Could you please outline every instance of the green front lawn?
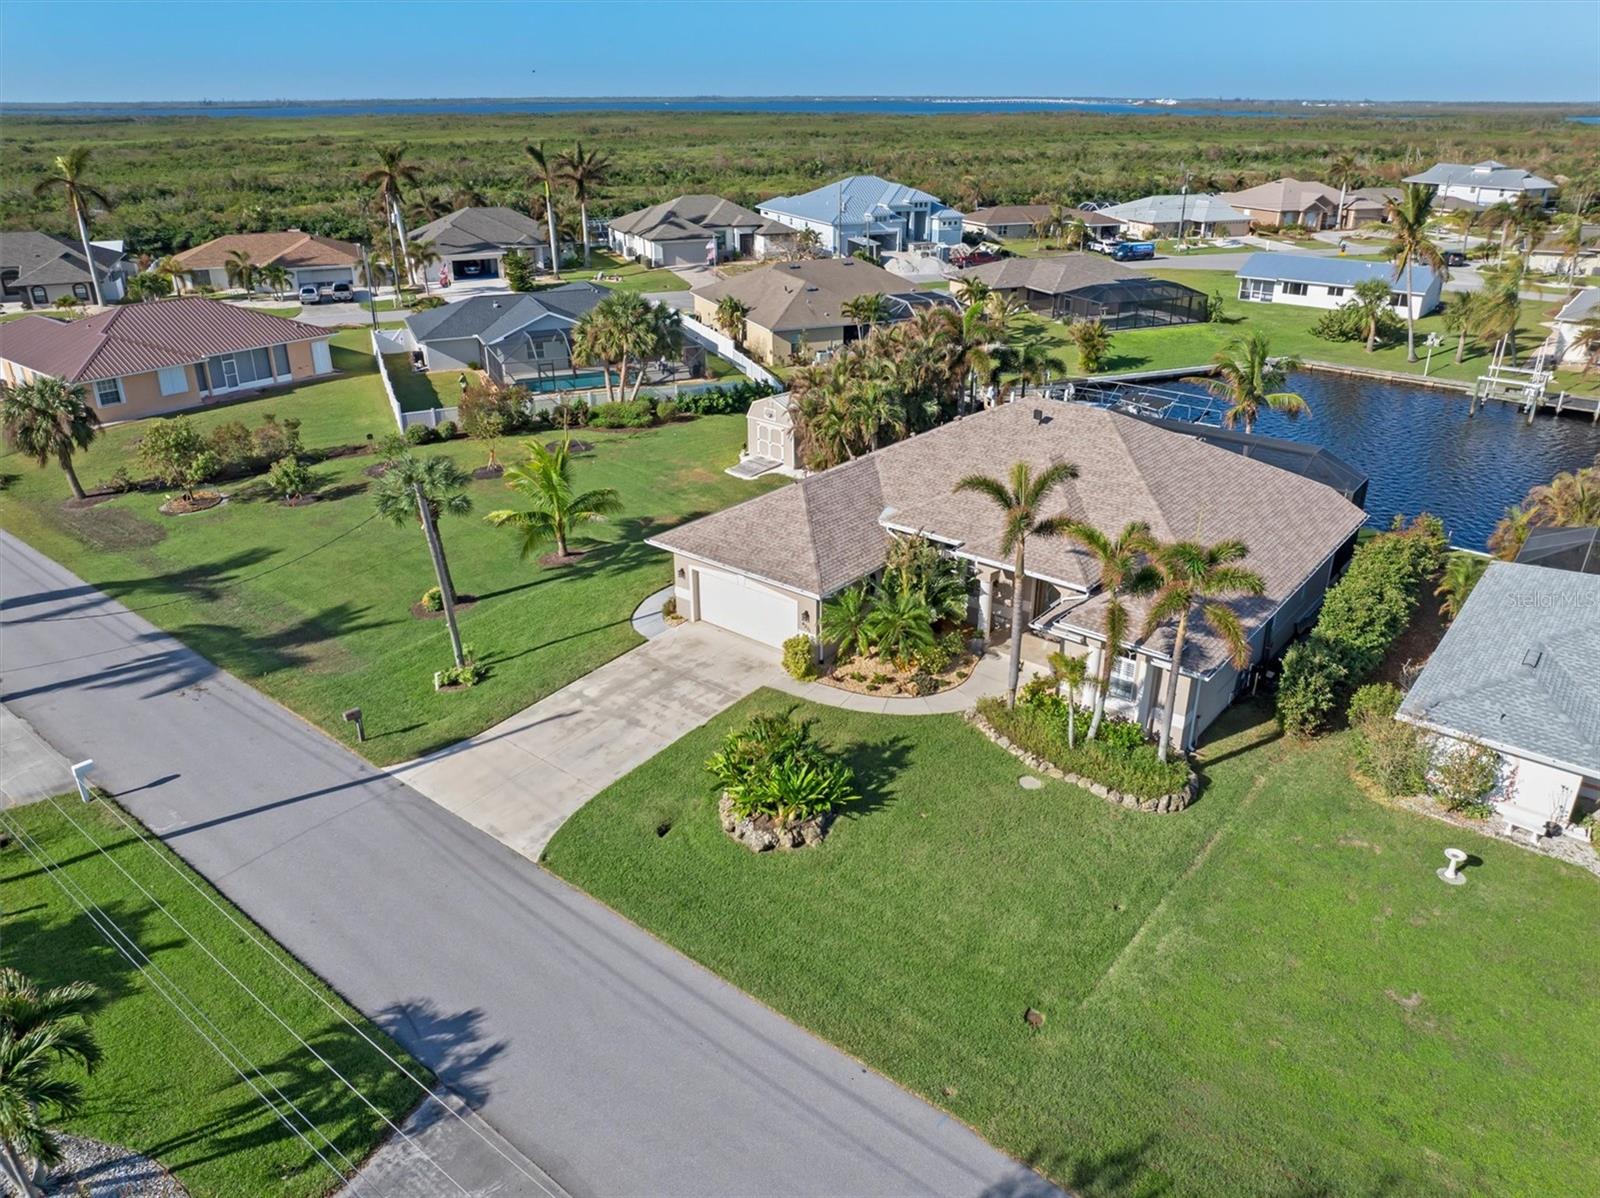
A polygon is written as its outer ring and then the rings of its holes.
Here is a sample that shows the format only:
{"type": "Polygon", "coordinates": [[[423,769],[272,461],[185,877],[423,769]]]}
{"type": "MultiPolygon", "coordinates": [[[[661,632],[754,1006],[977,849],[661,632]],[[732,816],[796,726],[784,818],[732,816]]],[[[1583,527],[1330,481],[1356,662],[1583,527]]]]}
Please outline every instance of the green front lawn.
{"type": "MultiPolygon", "coordinates": [[[[707,417],[642,431],[579,431],[595,448],[575,461],[580,486],[619,490],[624,513],[593,529],[600,546],[579,563],[557,570],[518,560],[513,535],[487,526],[481,517],[513,499],[498,479],[472,483],[473,516],[443,521],[442,531],[457,588],[480,599],[461,613],[463,636],[490,667],[490,678],[467,692],[437,694],[431,672],[450,663],[443,623],[414,618],[409,609],[434,581],[421,532],[372,520],[370,456],[342,457],[314,466],[327,501],[287,509],[247,483],[228,484],[233,500],[208,512],[175,518],[159,515],[160,494],[133,492],[79,511],[62,506],[69,492],[58,467],[40,468],[12,453],[0,457],[0,474],[15,476],[0,504],[0,524],[330,733],[348,742],[352,733],[339,714],[353,705],[364,709],[368,740],[362,748],[375,762],[395,762],[475,733],[581,676],[639,642],[628,620],[638,601],[670,581],[669,558],[641,542],[653,532],[756,494],[782,482],[743,483],[724,474],[745,439],[743,417],[707,417]]],[[[234,418],[254,427],[265,412],[300,417],[308,449],[367,442],[395,431],[370,355],[349,347],[366,342],[365,329],[336,337],[335,361],[351,375],[190,417],[204,428],[234,418]]],[[[110,429],[79,461],[80,476],[92,488],[125,464],[138,477],[131,451],[144,426],[135,423],[110,429]]],[[[419,452],[449,454],[469,469],[485,464],[486,445],[459,440],[419,452]]],[[[499,446],[501,460],[513,460],[519,441],[508,437],[499,446]]]]}
{"type": "MultiPolygon", "coordinates": [[[[0,918],[0,964],[23,971],[42,988],[82,980],[98,986],[100,1006],[89,1022],[104,1059],[82,1082],[85,1102],[62,1130],[128,1147],[152,1157],[173,1172],[195,1198],[261,1194],[308,1198],[333,1192],[338,1180],[131,964],[111,946],[61,886],[73,886],[144,951],[172,988],[180,989],[350,1162],[359,1163],[389,1132],[384,1123],[222,970],[229,969],[396,1124],[424,1093],[343,1022],[346,1017],[422,1082],[431,1083],[431,1075],[152,837],[144,843],[102,801],[85,807],[75,794],[59,800],[61,811],[47,801],[0,812],[0,826],[60,867],[49,874],[16,841],[0,855],[0,889],[7,897],[0,918]],[[117,869],[119,864],[171,914],[165,914],[117,869]]],[[[336,1166],[344,1163],[315,1133],[305,1133],[336,1166]]],[[[252,1081],[269,1095],[270,1088],[252,1073],[252,1081]]]]}
{"type": "Polygon", "coordinates": [[[1139,815],[1056,781],[1030,793],[1017,785],[1022,766],[953,716],[891,717],[799,704],[824,743],[847,748],[865,795],[819,848],[757,857],[722,834],[703,761],[734,721],[796,701],[766,690],[735,706],[591,800],[553,838],[545,864],[766,1003],[970,1124],[995,1144],[1086,1195],[1554,1194],[1588,1192],[1600,1166],[1591,1046],[1600,1020],[1600,956],[1593,937],[1600,880],[1577,869],[1365,799],[1348,777],[1348,739],[1289,747],[1260,710],[1236,711],[1203,752],[1208,783],[1197,805],[1178,815],[1139,815]],[[1446,889],[1433,875],[1448,844],[1480,857],[1463,889],[1446,889]],[[1038,1031],[1023,1022],[1029,1006],[1046,1016],[1038,1031]]]}
{"type": "Polygon", "coordinates": [[[611,289],[646,292],[688,290],[690,285],[668,268],[649,268],[644,264],[626,261],[606,250],[594,248],[591,253],[591,262],[586,271],[581,263],[566,268],[563,273],[564,281],[592,280],[611,289]],[[596,280],[596,272],[602,276],[596,280]]]}
{"type": "Polygon", "coordinates": [[[419,372],[412,369],[410,353],[384,354],[385,365],[398,402],[403,412],[422,412],[437,408],[456,406],[461,398],[460,380],[462,372],[419,372]]]}

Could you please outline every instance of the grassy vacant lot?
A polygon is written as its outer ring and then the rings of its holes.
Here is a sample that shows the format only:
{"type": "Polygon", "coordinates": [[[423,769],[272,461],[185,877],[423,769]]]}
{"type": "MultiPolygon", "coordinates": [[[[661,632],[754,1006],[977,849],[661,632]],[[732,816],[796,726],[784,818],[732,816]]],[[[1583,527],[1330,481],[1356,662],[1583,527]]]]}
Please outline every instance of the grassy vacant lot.
{"type": "MultiPolygon", "coordinates": [[[[1159,262],[1146,271],[1210,294],[1220,291],[1224,297],[1225,321],[1114,332],[1112,351],[1102,370],[1109,373],[1197,366],[1206,363],[1223,343],[1255,327],[1266,331],[1274,353],[1299,355],[1302,359],[1420,375],[1426,362],[1408,363],[1403,332],[1399,339],[1368,354],[1363,343],[1328,341],[1312,334],[1311,329],[1324,312],[1320,309],[1239,301],[1237,280],[1231,272],[1182,269],[1163,270],[1159,262]]],[[[1416,321],[1420,358],[1427,357],[1421,343],[1427,332],[1439,332],[1445,343],[1433,353],[1430,376],[1469,382],[1487,369],[1493,347],[1469,341],[1463,363],[1454,363],[1456,337],[1444,329],[1442,309],[1416,321]]],[[[1560,305],[1536,301],[1523,301],[1518,346],[1524,354],[1543,340],[1549,329],[1542,324],[1560,305]]],[[[1034,320],[1046,347],[1066,369],[1077,372],[1076,350],[1067,339],[1063,323],[1034,320]]],[[[1587,393],[1600,389],[1600,375],[1583,376],[1574,371],[1560,374],[1559,385],[1587,393]]]]}
{"type": "MultiPolygon", "coordinates": [[[[129,830],[102,801],[85,808],[75,795],[0,812],[0,826],[13,835],[19,827],[37,853],[58,864],[67,883],[96,904],[210,1020],[338,1149],[306,1133],[331,1163],[358,1162],[389,1132],[385,1124],[204,954],[203,944],[395,1123],[424,1095],[342,1020],[348,1018],[421,1081],[431,1083],[431,1074],[291,957],[160,843],[129,830]],[[138,892],[117,864],[160,901],[175,920],[138,892]]],[[[129,962],[110,946],[58,882],[23,851],[21,837],[0,855],[0,886],[7,899],[0,927],[0,961],[47,987],[81,979],[98,986],[101,1006],[90,1022],[105,1059],[84,1081],[86,1102],[64,1130],[137,1149],[168,1167],[196,1198],[265,1194],[310,1198],[336,1189],[336,1178],[129,962]]],[[[274,1092],[252,1073],[263,1093],[274,1092]]]]}
{"type": "MultiPolygon", "coordinates": [[[[0,473],[16,476],[0,505],[1,525],[337,737],[351,738],[339,712],[355,704],[364,708],[370,758],[390,763],[476,732],[597,667],[638,642],[628,618],[640,599],[671,581],[667,557],[641,543],[651,532],[754,495],[772,483],[742,483],[723,474],[745,439],[742,417],[709,417],[643,431],[580,433],[594,448],[576,460],[579,486],[617,488],[624,512],[593,531],[600,545],[579,563],[557,570],[518,560],[512,534],[485,525],[482,515],[514,499],[497,479],[472,483],[473,516],[445,519],[441,529],[458,589],[479,599],[460,616],[464,637],[491,669],[490,679],[470,691],[440,695],[431,690],[432,671],[450,663],[443,623],[414,617],[409,608],[434,581],[421,532],[372,520],[370,456],[343,457],[315,466],[325,501],[288,509],[248,483],[228,485],[233,500],[204,514],[174,518],[159,515],[160,494],[132,493],[77,511],[62,506],[68,490],[58,468],[40,469],[13,454],[0,457],[0,473]]],[[[204,428],[231,418],[255,426],[263,413],[301,417],[307,448],[366,442],[394,430],[368,354],[357,353],[364,329],[338,334],[335,361],[351,375],[191,417],[204,428]]],[[[91,486],[131,461],[140,424],[109,429],[79,463],[81,477],[91,486]]],[[[460,440],[420,452],[450,454],[468,469],[485,464],[486,446],[460,440]]],[[[508,438],[499,445],[501,460],[512,460],[520,443],[508,438]]]]}
{"type": "Polygon", "coordinates": [[[1198,804],[1178,816],[1133,814],[1057,781],[1034,793],[1019,788],[1020,764],[954,717],[890,717],[801,705],[823,741],[847,749],[866,796],[818,849],[756,857],[721,834],[703,761],[732,722],[794,700],[760,691],[598,795],[561,829],[544,855],[548,866],[752,994],[971,1124],[995,1144],[1087,1194],[1248,1195],[1551,1194],[1589,1191],[1600,1167],[1600,1120],[1593,1108],[1592,1030],[1600,1018],[1600,957],[1592,933],[1598,880],[1580,870],[1368,801],[1348,778],[1343,736],[1306,748],[1285,746],[1261,712],[1240,711],[1204,752],[1208,784],[1198,804]],[[1447,889],[1433,876],[1444,846],[1459,844],[1481,859],[1464,889],[1447,889]],[[1030,1005],[1047,1017],[1037,1032],[1022,1020],[1030,1005]]]}
{"type": "Polygon", "coordinates": [[[606,250],[595,248],[591,254],[592,261],[587,273],[580,263],[564,270],[564,279],[569,281],[593,278],[594,272],[600,272],[605,276],[598,282],[612,289],[645,292],[688,290],[690,285],[668,268],[651,268],[641,263],[627,261],[606,250]]]}

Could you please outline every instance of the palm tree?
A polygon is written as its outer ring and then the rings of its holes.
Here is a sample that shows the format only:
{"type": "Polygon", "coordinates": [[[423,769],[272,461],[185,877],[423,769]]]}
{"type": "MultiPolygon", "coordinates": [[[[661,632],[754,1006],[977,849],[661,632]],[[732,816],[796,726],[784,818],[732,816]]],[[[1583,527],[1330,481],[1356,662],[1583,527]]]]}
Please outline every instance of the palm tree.
{"type": "Polygon", "coordinates": [[[374,492],[375,505],[379,516],[400,527],[414,519],[424,531],[443,601],[444,612],[456,667],[465,666],[465,659],[455,612],[455,589],[437,524],[439,515],[466,515],[472,510],[472,501],[466,490],[470,478],[450,458],[442,456],[420,458],[404,453],[391,459],[374,492]]]}
{"type": "Polygon", "coordinates": [[[820,627],[825,640],[835,645],[841,659],[870,651],[871,641],[866,630],[866,621],[872,606],[866,587],[859,583],[841,592],[824,604],[821,612],[820,627]]]}
{"type": "Polygon", "coordinates": [[[1061,233],[1063,248],[1074,251],[1082,249],[1089,238],[1089,230],[1086,222],[1079,217],[1073,216],[1064,223],[1061,233]]]}
{"type": "Polygon", "coordinates": [[[1163,702],[1164,722],[1158,750],[1159,760],[1166,762],[1171,751],[1182,751],[1177,739],[1182,733],[1175,714],[1177,684],[1191,620],[1197,618],[1225,645],[1234,664],[1241,669],[1249,663],[1250,649],[1248,638],[1236,612],[1218,599],[1225,596],[1262,595],[1265,585],[1260,576],[1235,564],[1248,557],[1248,547],[1240,540],[1227,540],[1208,546],[1193,542],[1179,542],[1159,547],[1152,562],[1158,576],[1158,588],[1147,613],[1140,639],[1145,641],[1166,621],[1176,619],[1170,662],[1166,675],[1163,702]]]}
{"type": "Polygon", "coordinates": [[[89,235],[89,205],[92,201],[105,209],[113,208],[112,201],[84,178],[91,156],[90,148],[78,145],[54,160],[54,172],[36,182],[33,193],[37,197],[58,189],[63,191],[76,224],[90,277],[92,299],[97,306],[103,305],[103,298],[89,235]]]}
{"type": "Polygon", "coordinates": [[[586,269],[590,263],[591,251],[587,213],[588,205],[598,189],[606,183],[612,165],[604,152],[594,151],[586,152],[579,141],[572,154],[559,154],[557,164],[563,179],[572,185],[575,198],[580,208],[584,262],[586,269]]]}
{"type": "Polygon", "coordinates": [[[715,317],[717,325],[726,335],[730,337],[737,347],[741,346],[747,331],[747,320],[751,310],[748,304],[731,294],[723,296],[717,305],[715,317]]]}
{"type": "Polygon", "coordinates": [[[682,348],[682,326],[678,312],[667,305],[653,305],[636,292],[614,291],[577,322],[573,335],[573,350],[581,362],[601,365],[609,399],[635,399],[645,379],[645,364],[650,361],[675,356],[682,348]],[[636,362],[639,368],[629,390],[629,366],[636,362]],[[611,372],[614,367],[618,373],[616,391],[612,388],[611,372]]]}
{"type": "Polygon", "coordinates": [[[1504,346],[1507,357],[1514,366],[1517,359],[1516,336],[1521,315],[1520,287],[1525,270],[1525,258],[1516,257],[1492,271],[1482,271],[1486,286],[1477,294],[1475,309],[1477,324],[1473,332],[1481,338],[1504,346]]]}
{"type": "Polygon", "coordinates": [[[872,326],[884,320],[887,315],[887,306],[883,295],[876,293],[866,293],[845,302],[841,309],[843,315],[856,324],[859,338],[864,339],[868,336],[872,326]]]}
{"type": "Polygon", "coordinates": [[[1204,385],[1210,393],[1227,401],[1229,405],[1223,416],[1225,428],[1242,422],[1245,433],[1251,433],[1264,406],[1294,419],[1310,413],[1309,405],[1299,394],[1282,390],[1286,383],[1287,372],[1300,367],[1299,359],[1289,356],[1273,360],[1266,333],[1258,328],[1225,344],[1211,359],[1217,368],[1213,376],[1188,380],[1204,385]]]}
{"type": "Polygon", "coordinates": [[[856,353],[855,371],[844,396],[848,422],[853,430],[855,440],[869,452],[878,450],[881,437],[886,431],[896,437],[903,436],[907,428],[904,409],[895,387],[893,363],[880,359],[874,360],[856,353]]]}
{"type": "Polygon", "coordinates": [[[248,251],[243,249],[230,251],[225,261],[226,278],[230,285],[239,288],[248,295],[252,290],[258,278],[259,268],[254,264],[248,251]]]}
{"type": "Polygon", "coordinates": [[[1567,270],[1570,287],[1576,288],[1580,254],[1590,241],[1582,212],[1574,212],[1563,217],[1561,221],[1558,243],[1567,260],[1567,270]]]}
{"type": "Polygon", "coordinates": [[[557,157],[545,154],[544,143],[524,145],[525,154],[533,162],[535,182],[542,185],[548,231],[552,274],[556,279],[560,279],[560,257],[557,232],[557,225],[553,195],[553,185],[560,181],[557,157]]]}
{"type": "Polygon", "coordinates": [[[451,185],[448,195],[449,211],[463,208],[488,206],[489,202],[485,195],[478,190],[470,182],[458,181],[451,185]]]}
{"type": "Polygon", "coordinates": [[[1154,569],[1144,560],[1157,551],[1157,544],[1147,523],[1136,521],[1127,523],[1114,540],[1085,522],[1073,521],[1062,531],[1094,558],[1099,570],[1099,586],[1106,596],[1105,641],[1099,660],[1095,683],[1094,710],[1087,736],[1091,741],[1096,737],[1104,716],[1105,697],[1109,690],[1113,663],[1126,637],[1128,613],[1121,600],[1124,595],[1145,595],[1154,590],[1158,580],[1154,569]]]}
{"type": "Polygon", "coordinates": [[[1443,223],[1461,234],[1461,246],[1463,254],[1467,251],[1470,232],[1479,225],[1482,214],[1479,210],[1471,208],[1461,208],[1444,214],[1443,223]]]}
{"type": "Polygon", "coordinates": [[[289,269],[281,263],[271,263],[259,270],[259,278],[272,289],[275,298],[280,298],[290,285],[292,281],[292,275],[289,269]]]}
{"type": "Polygon", "coordinates": [[[428,267],[440,261],[440,256],[432,242],[413,240],[407,244],[407,257],[413,269],[420,274],[425,294],[431,294],[428,283],[428,267]]]}
{"type": "Polygon", "coordinates": [[[1478,224],[1487,231],[1492,232],[1498,230],[1500,237],[1498,260],[1504,260],[1509,233],[1515,224],[1515,212],[1510,202],[1500,201],[1483,210],[1478,216],[1478,224]]]}
{"type": "Polygon", "coordinates": [[[1343,227],[1345,223],[1345,212],[1346,196],[1349,189],[1360,184],[1361,174],[1359,164],[1349,153],[1341,153],[1335,157],[1329,165],[1327,174],[1330,180],[1340,188],[1339,201],[1336,219],[1339,227],[1343,227]]]}
{"type": "Polygon", "coordinates": [[[45,1169],[61,1161],[60,1144],[44,1121],[44,1110],[51,1107],[56,1118],[70,1118],[82,1102],[82,1089],[77,1080],[59,1075],[59,1067],[68,1062],[91,1072],[102,1056],[85,1020],[97,996],[94,985],[78,981],[41,992],[20,971],[0,968],[0,1166],[14,1187],[30,1198],[40,1194],[45,1169]]]}
{"type": "Polygon", "coordinates": [[[167,255],[154,265],[154,271],[170,280],[174,293],[181,293],[184,278],[187,272],[180,260],[174,255],[167,255]]]}
{"type": "Polygon", "coordinates": [[[1061,534],[1072,523],[1067,515],[1042,516],[1040,512],[1051,492],[1064,483],[1079,476],[1076,465],[1066,462],[1056,462],[1035,474],[1029,463],[1019,461],[1012,465],[1007,481],[980,474],[967,475],[955,484],[954,492],[971,492],[988,497],[1001,510],[1002,520],[999,548],[1001,553],[1012,556],[1012,593],[1011,640],[1008,676],[1008,706],[1014,706],[1020,675],[1022,633],[1025,620],[1025,550],[1028,537],[1053,537],[1061,534]]]}
{"type": "Polygon", "coordinates": [[[362,176],[362,185],[376,187],[379,200],[385,211],[391,244],[390,263],[394,273],[397,297],[400,279],[409,274],[401,249],[406,244],[407,236],[403,214],[405,188],[417,185],[420,177],[420,168],[406,159],[407,147],[404,143],[378,148],[379,165],[362,176]]]}
{"type": "Polygon", "coordinates": [[[1360,313],[1366,324],[1366,353],[1375,352],[1380,323],[1390,304],[1391,286],[1382,279],[1366,279],[1356,285],[1350,304],[1360,313]]]}
{"type": "Polygon", "coordinates": [[[982,308],[992,293],[991,287],[981,279],[974,277],[958,280],[953,289],[957,299],[967,308],[982,308]]]}
{"type": "Polygon", "coordinates": [[[85,494],[74,468],[72,459],[77,450],[89,448],[99,432],[98,415],[85,403],[85,391],[81,386],[68,384],[56,377],[39,375],[32,382],[0,386],[0,425],[12,449],[34,459],[41,468],[53,457],[66,475],[73,497],[82,500],[85,494]]]}
{"type": "Polygon", "coordinates": [[[1582,322],[1569,347],[1578,350],[1584,359],[1582,373],[1586,375],[1594,368],[1597,359],[1600,359],[1600,317],[1590,317],[1582,322]]]}
{"type": "Polygon", "coordinates": [[[1443,257],[1428,235],[1427,226],[1432,214],[1434,191],[1424,184],[1409,184],[1399,198],[1388,201],[1386,207],[1392,238],[1388,253],[1394,262],[1397,275],[1403,271],[1406,287],[1406,309],[1408,362],[1418,362],[1414,338],[1415,308],[1412,281],[1414,265],[1420,264],[1437,271],[1444,270],[1443,257]]]}
{"type": "Polygon", "coordinates": [[[1047,660],[1051,668],[1051,675],[1058,687],[1066,686],[1066,710],[1068,725],[1068,749],[1075,749],[1075,724],[1078,693],[1084,682],[1087,671],[1087,658],[1079,656],[1069,656],[1059,651],[1050,653],[1047,660]]]}
{"type": "Polygon", "coordinates": [[[1464,360],[1465,345],[1469,336],[1474,335],[1479,321],[1478,310],[1480,306],[1479,292],[1452,293],[1444,311],[1442,321],[1445,331],[1458,335],[1458,343],[1454,358],[1457,364],[1464,360]]]}
{"type": "Polygon", "coordinates": [[[1068,328],[1066,333],[1077,349],[1078,364],[1084,375],[1092,375],[1100,370],[1111,347],[1112,335],[1097,317],[1092,320],[1076,320],[1068,328]]]}
{"type": "Polygon", "coordinates": [[[864,632],[879,655],[903,666],[915,658],[918,652],[931,648],[934,642],[931,611],[922,596],[914,591],[897,590],[878,594],[864,621],[864,632]]]}
{"type": "Polygon", "coordinates": [[[1451,622],[1459,615],[1463,605],[1487,567],[1488,559],[1464,553],[1455,553],[1450,556],[1433,595],[1442,599],[1439,612],[1451,622]]]}
{"type": "Polygon", "coordinates": [[[496,527],[510,527],[519,534],[519,556],[525,561],[535,549],[554,541],[558,558],[569,558],[569,539],[575,525],[599,522],[622,509],[619,492],[608,488],[576,493],[573,486],[569,441],[564,439],[554,450],[535,442],[528,443],[529,459],[524,463],[508,467],[504,474],[505,485],[530,502],[530,510],[503,509],[490,512],[485,521],[496,527]]]}

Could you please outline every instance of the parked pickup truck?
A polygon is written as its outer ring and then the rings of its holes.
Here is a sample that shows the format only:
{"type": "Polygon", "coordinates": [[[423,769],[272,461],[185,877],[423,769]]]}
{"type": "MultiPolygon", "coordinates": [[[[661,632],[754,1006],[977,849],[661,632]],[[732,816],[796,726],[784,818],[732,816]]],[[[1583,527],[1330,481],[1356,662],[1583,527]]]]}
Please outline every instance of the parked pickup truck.
{"type": "Polygon", "coordinates": [[[332,285],[331,292],[331,299],[335,302],[345,303],[355,301],[355,295],[352,284],[344,282],[337,282],[332,285]]]}
{"type": "Polygon", "coordinates": [[[1111,254],[1112,258],[1119,262],[1123,261],[1153,259],[1156,253],[1155,242],[1119,242],[1112,247],[1111,254]]]}

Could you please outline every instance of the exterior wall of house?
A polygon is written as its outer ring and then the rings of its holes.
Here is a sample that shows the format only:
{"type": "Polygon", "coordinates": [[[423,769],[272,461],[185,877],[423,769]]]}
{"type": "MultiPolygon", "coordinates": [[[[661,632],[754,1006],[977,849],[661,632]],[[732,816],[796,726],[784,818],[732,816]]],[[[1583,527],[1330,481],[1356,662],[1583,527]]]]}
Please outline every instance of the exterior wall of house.
{"type": "Polygon", "coordinates": [[[1330,208],[1319,205],[1309,205],[1303,210],[1274,211],[1266,209],[1247,207],[1236,204],[1231,205],[1258,226],[1269,227],[1280,227],[1290,224],[1295,224],[1305,228],[1318,229],[1333,227],[1334,215],[1330,208]]]}
{"type": "MultiPolygon", "coordinates": [[[[285,346],[289,362],[289,374],[278,376],[270,382],[251,382],[235,388],[200,391],[195,366],[189,365],[119,377],[117,381],[121,402],[108,404],[102,396],[100,383],[93,380],[83,383],[86,398],[104,423],[113,423],[188,410],[216,402],[221,398],[318,377],[314,342],[296,342],[285,346]]],[[[26,381],[34,375],[12,363],[2,363],[0,369],[10,382],[26,381]]]]}
{"type": "Polygon", "coordinates": [[[970,221],[963,221],[963,230],[987,237],[1005,239],[1024,238],[1034,235],[1034,225],[1030,222],[1018,222],[987,225],[970,221]]]}
{"type": "MultiPolygon", "coordinates": [[[[1272,285],[1269,297],[1264,297],[1246,286],[1246,280],[1240,279],[1237,297],[1242,301],[1280,304],[1328,309],[1338,308],[1354,297],[1355,287],[1312,283],[1297,284],[1280,281],[1269,281],[1272,285]],[[1303,292],[1295,294],[1291,288],[1303,288],[1303,292]]],[[[1434,284],[1424,293],[1412,296],[1405,305],[1394,305],[1396,312],[1402,314],[1409,308],[1413,317],[1419,317],[1433,310],[1439,303],[1442,281],[1435,275],[1434,284]]],[[[1399,293],[1391,291],[1391,297],[1399,293]]]]}
{"type": "Polygon", "coordinates": [[[710,574],[725,577],[738,577],[742,586],[753,593],[773,596],[794,603],[793,628],[773,629],[774,635],[784,637],[803,634],[815,636],[819,625],[821,604],[816,600],[779,585],[737,575],[732,571],[724,571],[680,554],[673,554],[673,582],[677,613],[681,618],[698,621],[708,617],[702,605],[702,576],[710,574]]]}
{"type": "MultiPolygon", "coordinates": [[[[1570,827],[1580,795],[1593,794],[1600,785],[1600,780],[1501,749],[1498,782],[1488,797],[1501,824],[1509,830],[1543,834],[1549,824],[1565,829],[1570,827]]],[[[1430,731],[1427,736],[1435,765],[1450,753],[1459,751],[1466,742],[1450,735],[1430,731]]]]}
{"type": "MultiPolygon", "coordinates": [[[[1190,236],[1209,237],[1234,237],[1247,235],[1249,229],[1249,220],[1213,222],[1201,222],[1191,219],[1186,222],[1190,236]]],[[[1124,224],[1123,232],[1136,240],[1146,240],[1177,237],[1179,223],[1175,221],[1156,224],[1130,221],[1124,224]]]]}
{"type": "Polygon", "coordinates": [[[1367,203],[1354,203],[1347,201],[1342,228],[1351,229],[1369,223],[1383,221],[1386,210],[1382,205],[1367,203]]]}
{"type": "Polygon", "coordinates": [[[1502,201],[1514,203],[1522,195],[1526,194],[1543,203],[1549,201],[1554,193],[1553,189],[1543,188],[1488,187],[1465,183],[1451,183],[1440,186],[1436,189],[1438,195],[1466,200],[1480,207],[1487,207],[1502,201]]]}
{"type": "Polygon", "coordinates": [[[423,350],[425,367],[430,371],[443,371],[467,369],[471,363],[482,361],[482,346],[476,338],[453,338],[421,342],[419,347],[423,350]]]}
{"type": "MultiPolygon", "coordinates": [[[[86,306],[93,305],[93,294],[88,281],[78,283],[26,284],[14,284],[18,293],[17,298],[25,308],[44,310],[52,309],[58,299],[71,298],[86,306]]],[[[102,296],[108,303],[120,300],[122,293],[120,284],[113,289],[107,278],[101,277],[102,296]]]]}
{"type": "Polygon", "coordinates": [[[792,232],[779,234],[757,233],[754,238],[754,253],[757,258],[782,257],[794,252],[796,235],[792,232]]]}

